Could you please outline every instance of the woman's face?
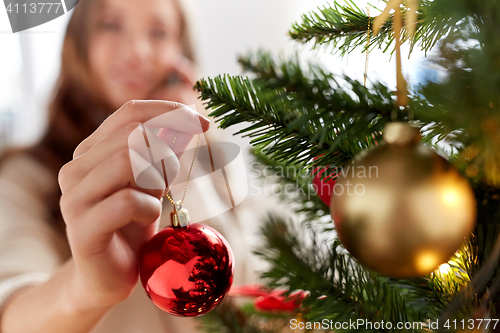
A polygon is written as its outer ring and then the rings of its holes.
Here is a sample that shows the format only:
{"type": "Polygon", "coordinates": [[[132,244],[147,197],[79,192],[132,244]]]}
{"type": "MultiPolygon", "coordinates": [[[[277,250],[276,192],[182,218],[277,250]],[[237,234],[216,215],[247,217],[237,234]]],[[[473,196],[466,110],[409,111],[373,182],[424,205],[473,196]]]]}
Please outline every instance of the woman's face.
{"type": "Polygon", "coordinates": [[[105,98],[116,109],[126,102],[133,99],[148,99],[154,89],[159,87],[171,69],[173,65],[182,55],[182,48],[180,39],[181,21],[180,13],[173,0],[103,0],[95,18],[89,44],[89,63],[92,74],[100,81],[105,98]]]}

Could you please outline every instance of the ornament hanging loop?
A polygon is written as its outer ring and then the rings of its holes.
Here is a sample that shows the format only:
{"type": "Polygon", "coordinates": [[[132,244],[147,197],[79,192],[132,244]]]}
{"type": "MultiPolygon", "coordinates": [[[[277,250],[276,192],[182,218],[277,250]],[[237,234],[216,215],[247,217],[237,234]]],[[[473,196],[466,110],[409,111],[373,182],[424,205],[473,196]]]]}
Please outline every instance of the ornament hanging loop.
{"type": "Polygon", "coordinates": [[[188,210],[182,207],[182,201],[178,201],[173,204],[173,209],[170,214],[171,222],[171,226],[174,227],[185,227],[189,225],[189,214],[188,210]]]}
{"type": "Polygon", "coordinates": [[[420,142],[421,138],[420,132],[418,127],[404,122],[393,122],[387,124],[385,128],[383,136],[384,140],[387,144],[392,144],[402,146],[412,145],[416,144],[420,142]]]}
{"type": "Polygon", "coordinates": [[[394,14],[393,29],[396,43],[395,48],[396,52],[397,86],[397,105],[399,108],[403,107],[407,107],[408,103],[408,96],[407,83],[403,75],[402,71],[401,48],[401,39],[402,21],[400,9],[398,8],[394,14]]]}
{"type": "Polygon", "coordinates": [[[174,204],[174,207],[172,211],[170,212],[171,226],[174,227],[180,227],[180,224],[177,213],[175,206],[174,204]]]}
{"type": "Polygon", "coordinates": [[[364,79],[364,87],[366,87],[367,78],[368,74],[368,69],[369,51],[371,35],[371,26],[370,9],[368,5],[367,4],[366,10],[367,9],[368,24],[367,25],[367,35],[366,54],[365,60],[364,79]]]}

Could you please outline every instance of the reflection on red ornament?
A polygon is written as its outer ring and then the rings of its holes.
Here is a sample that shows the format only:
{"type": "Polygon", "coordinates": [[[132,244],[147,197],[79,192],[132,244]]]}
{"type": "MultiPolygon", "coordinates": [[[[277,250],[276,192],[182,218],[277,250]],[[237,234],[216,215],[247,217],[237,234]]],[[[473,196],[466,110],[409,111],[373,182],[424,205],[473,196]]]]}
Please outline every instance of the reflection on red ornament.
{"type": "Polygon", "coordinates": [[[208,312],[217,306],[229,290],[233,281],[234,265],[234,258],[231,250],[225,239],[215,230],[205,225],[197,223],[182,227],[168,227],[162,230],[140,249],[140,275],[142,284],[153,303],[162,310],[174,315],[191,317],[201,315],[208,312]]]}

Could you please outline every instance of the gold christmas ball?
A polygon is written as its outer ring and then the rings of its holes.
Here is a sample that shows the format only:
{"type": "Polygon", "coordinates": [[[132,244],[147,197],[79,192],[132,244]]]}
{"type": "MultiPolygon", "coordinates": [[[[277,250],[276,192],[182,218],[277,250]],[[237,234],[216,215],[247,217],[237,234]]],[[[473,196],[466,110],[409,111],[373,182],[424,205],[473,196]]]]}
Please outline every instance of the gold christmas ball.
{"type": "Polygon", "coordinates": [[[441,264],[447,262],[463,243],[472,230],[476,219],[476,203],[474,194],[468,183],[450,163],[431,149],[421,144],[418,130],[402,123],[390,123],[383,134],[385,143],[359,154],[352,162],[344,166],[334,188],[330,205],[331,213],[339,239],[352,256],[367,267],[384,275],[395,278],[407,278],[425,275],[433,271],[441,264]]]}

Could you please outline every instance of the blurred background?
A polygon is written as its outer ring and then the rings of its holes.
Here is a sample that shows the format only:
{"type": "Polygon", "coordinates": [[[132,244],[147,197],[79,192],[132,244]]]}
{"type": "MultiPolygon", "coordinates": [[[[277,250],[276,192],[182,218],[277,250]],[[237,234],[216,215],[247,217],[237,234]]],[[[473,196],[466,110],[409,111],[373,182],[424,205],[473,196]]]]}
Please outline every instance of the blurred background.
{"type": "MultiPolygon", "coordinates": [[[[301,15],[330,3],[323,0],[254,0],[250,1],[236,0],[183,0],[189,10],[199,62],[201,77],[214,76],[225,73],[236,75],[241,73],[237,60],[237,56],[253,50],[265,49],[277,54],[291,55],[297,51],[303,58],[321,63],[333,72],[347,74],[360,80],[363,79],[365,56],[360,50],[343,59],[326,50],[309,51],[307,47],[299,45],[286,36],[291,24],[300,20],[301,15]]],[[[59,70],[61,47],[66,25],[71,13],[29,30],[13,34],[4,7],[0,7],[0,151],[7,145],[27,145],[37,140],[43,131],[46,124],[46,107],[59,70]]],[[[380,52],[375,51],[370,54],[368,75],[369,81],[381,80],[395,87],[395,58],[389,59],[380,52]]],[[[403,67],[411,83],[413,71],[422,60],[421,55],[414,53],[410,60],[403,58],[403,67]]],[[[360,8],[366,8],[366,1],[355,1],[360,8]]],[[[371,1],[372,5],[383,8],[383,2],[371,1]]],[[[371,8],[371,16],[378,15],[377,11],[371,8]]]]}

